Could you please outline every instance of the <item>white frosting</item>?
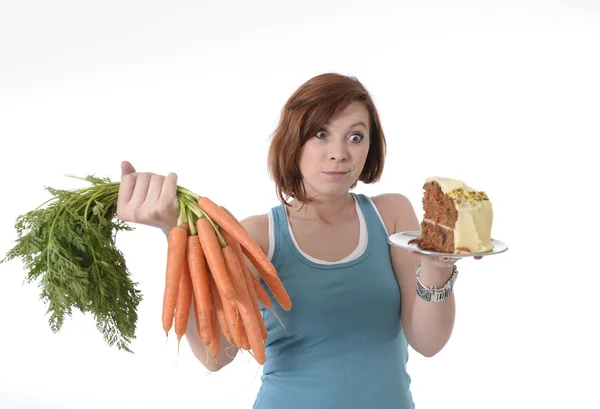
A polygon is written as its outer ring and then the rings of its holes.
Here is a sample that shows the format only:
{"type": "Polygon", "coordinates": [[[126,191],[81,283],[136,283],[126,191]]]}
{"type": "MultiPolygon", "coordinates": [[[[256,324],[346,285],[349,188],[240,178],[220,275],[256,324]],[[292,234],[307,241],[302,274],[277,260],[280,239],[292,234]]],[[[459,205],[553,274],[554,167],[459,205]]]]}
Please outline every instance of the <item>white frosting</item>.
{"type": "Polygon", "coordinates": [[[425,184],[433,181],[437,182],[440,186],[443,192],[447,194],[453,190],[458,188],[462,189],[466,191],[476,191],[467,185],[462,181],[454,179],[441,177],[431,177],[427,178],[425,184]]]}
{"type": "MultiPolygon", "coordinates": [[[[491,242],[491,233],[493,218],[493,210],[491,200],[470,200],[468,199],[455,201],[455,207],[458,213],[458,218],[454,230],[454,241],[455,253],[460,253],[466,251],[456,249],[464,248],[468,248],[471,253],[477,253],[486,252],[492,250],[493,246],[491,242]]],[[[459,180],[440,177],[431,177],[426,179],[426,183],[434,181],[438,183],[444,193],[452,196],[455,189],[461,189],[466,192],[471,192],[480,193],[459,180]]]]}

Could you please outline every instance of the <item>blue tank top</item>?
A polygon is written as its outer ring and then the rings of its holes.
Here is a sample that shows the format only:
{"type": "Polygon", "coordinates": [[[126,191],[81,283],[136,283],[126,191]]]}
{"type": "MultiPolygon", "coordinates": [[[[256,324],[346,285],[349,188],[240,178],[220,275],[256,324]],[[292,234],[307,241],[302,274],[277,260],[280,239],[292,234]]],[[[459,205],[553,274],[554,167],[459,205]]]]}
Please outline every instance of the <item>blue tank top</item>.
{"type": "Polygon", "coordinates": [[[369,198],[363,195],[354,195],[361,224],[361,233],[366,240],[366,246],[360,248],[349,258],[336,263],[327,263],[312,259],[301,252],[290,231],[286,211],[283,204],[273,208],[271,214],[271,259],[292,301],[291,311],[284,311],[274,299],[265,282],[260,281],[273,300],[273,309],[279,318],[275,317],[272,311],[261,306],[268,332],[266,344],[266,362],[263,368],[262,383],[254,404],[254,409],[406,409],[414,407],[406,365],[408,358],[408,344],[402,329],[400,311],[400,290],[392,268],[386,230],[377,211],[369,198]]]}

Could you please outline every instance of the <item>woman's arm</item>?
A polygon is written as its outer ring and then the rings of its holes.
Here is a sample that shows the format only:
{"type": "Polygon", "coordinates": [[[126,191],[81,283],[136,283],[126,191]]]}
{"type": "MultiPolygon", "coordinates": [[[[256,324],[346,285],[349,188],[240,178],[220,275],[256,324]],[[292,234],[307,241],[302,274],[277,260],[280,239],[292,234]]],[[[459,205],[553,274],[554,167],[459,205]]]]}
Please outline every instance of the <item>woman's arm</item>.
{"type": "MultiPolygon", "coordinates": [[[[424,356],[431,357],[441,351],[448,341],[453,330],[455,318],[455,302],[453,293],[444,302],[433,303],[422,300],[416,293],[416,267],[421,263],[420,280],[424,286],[442,286],[452,275],[452,263],[444,262],[435,258],[414,254],[395,246],[391,246],[391,261],[400,287],[402,300],[401,309],[401,317],[404,331],[408,341],[412,348],[424,356]]],[[[376,197],[376,203],[390,233],[421,229],[412,204],[405,196],[397,194],[388,194],[376,197]]]]}
{"type": "Polygon", "coordinates": [[[200,362],[205,367],[211,372],[215,372],[221,369],[233,361],[239,350],[239,348],[235,345],[230,344],[221,331],[220,337],[220,347],[216,359],[204,345],[200,340],[197,333],[197,328],[195,322],[194,310],[191,308],[185,335],[187,341],[193,353],[200,362]]]}

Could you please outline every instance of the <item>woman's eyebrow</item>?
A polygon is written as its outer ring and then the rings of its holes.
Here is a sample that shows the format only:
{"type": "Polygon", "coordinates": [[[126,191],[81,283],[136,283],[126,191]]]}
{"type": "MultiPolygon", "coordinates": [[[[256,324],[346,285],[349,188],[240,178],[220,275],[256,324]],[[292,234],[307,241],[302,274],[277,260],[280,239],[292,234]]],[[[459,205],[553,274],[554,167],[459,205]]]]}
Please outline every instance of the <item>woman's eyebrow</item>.
{"type": "Polygon", "coordinates": [[[356,123],[351,126],[351,128],[358,126],[362,126],[366,129],[368,129],[367,125],[362,121],[360,121],[356,123]]]}
{"type": "MultiPolygon", "coordinates": [[[[364,121],[360,121],[351,125],[349,128],[353,128],[357,126],[361,126],[365,128],[365,129],[369,129],[368,128],[364,121]]],[[[329,127],[330,125],[330,123],[328,122],[324,124],[326,125],[324,126],[329,127]]]]}

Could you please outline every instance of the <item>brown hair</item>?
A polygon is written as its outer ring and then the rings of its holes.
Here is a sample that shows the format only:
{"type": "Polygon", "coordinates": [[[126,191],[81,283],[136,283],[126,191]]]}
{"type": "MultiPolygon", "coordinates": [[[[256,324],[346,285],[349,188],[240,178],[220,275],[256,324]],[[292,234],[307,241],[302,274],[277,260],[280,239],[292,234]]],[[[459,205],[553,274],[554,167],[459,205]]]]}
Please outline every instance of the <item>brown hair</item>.
{"type": "MultiPolygon", "coordinates": [[[[313,77],[299,87],[290,97],[283,107],[279,123],[273,134],[268,153],[268,164],[269,172],[274,180],[278,197],[281,202],[287,204],[286,198],[293,198],[305,204],[310,201],[306,196],[299,165],[301,149],[308,139],[322,128],[329,119],[344,109],[352,102],[358,101],[364,104],[370,115],[370,146],[364,167],[358,179],[364,183],[374,183],[380,179],[383,169],[386,151],[386,141],[375,106],[369,93],[360,81],[356,78],[333,73],[327,73],[313,77]]],[[[356,187],[357,181],[351,187],[356,187]]]]}

